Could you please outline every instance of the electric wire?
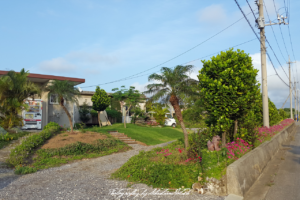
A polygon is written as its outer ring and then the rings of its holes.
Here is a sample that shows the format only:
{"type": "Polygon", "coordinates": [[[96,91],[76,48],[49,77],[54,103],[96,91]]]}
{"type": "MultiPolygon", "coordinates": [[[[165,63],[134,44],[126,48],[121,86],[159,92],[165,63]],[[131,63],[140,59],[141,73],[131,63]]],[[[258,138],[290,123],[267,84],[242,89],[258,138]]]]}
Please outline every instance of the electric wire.
{"type": "MultiPolygon", "coordinates": [[[[133,77],[129,77],[125,79],[114,81],[109,82],[101,84],[94,85],[82,87],[81,88],[95,87],[96,86],[109,84],[122,81],[127,80],[128,80],[140,77],[149,75],[153,73],[152,71],[151,73],[149,73],[133,77]]],[[[191,63],[202,59],[216,54],[220,52],[220,51],[213,53],[202,57],[197,59],[192,60],[182,64],[181,65],[189,64],[191,63]]],[[[232,47],[221,50],[222,51],[224,51],[235,47],[240,46],[242,45],[253,41],[257,39],[255,38],[250,40],[249,40],[245,42],[232,46],[232,47]]],[[[175,66],[173,67],[171,68],[173,68],[177,67],[175,66]]],[[[161,71],[157,71],[155,72],[159,72],[161,71]]]]}
{"type": "MultiPolygon", "coordinates": [[[[289,55],[286,45],[283,35],[282,30],[280,24],[279,26],[280,30],[284,45],[287,55],[289,55]]],[[[277,8],[276,7],[275,0],[273,0],[274,8],[277,15],[278,15],[277,8]]]]}
{"type": "MultiPolygon", "coordinates": [[[[203,41],[195,46],[176,56],[162,63],[148,69],[143,71],[130,76],[124,78],[124,79],[127,78],[135,76],[151,70],[158,67],[163,65],[179,57],[196,48],[208,41],[215,37],[221,33],[228,29],[240,21],[244,19],[242,18],[240,18],[240,19],[236,21],[230,25],[213,35],[207,39],[203,41]]],[[[251,14],[251,13],[250,11],[247,15],[251,14]]]]}
{"type": "MultiPolygon", "coordinates": [[[[272,31],[276,42],[279,50],[282,56],[285,61],[286,63],[287,61],[284,56],[279,45],[277,38],[274,31],[273,26],[271,26],[272,31]]],[[[270,20],[270,19],[267,8],[265,2],[264,5],[268,18],[269,22],[270,20]]]]}
{"type": "MultiPolygon", "coordinates": [[[[291,47],[294,60],[296,61],[296,57],[295,57],[293,45],[290,31],[290,23],[288,23],[288,30],[290,41],[290,43],[291,47]]],[[[297,67],[298,69],[297,65],[297,61],[296,64],[296,76],[298,85],[299,87],[299,83],[298,76],[299,76],[297,70],[298,72],[297,67]]],[[[288,10],[289,15],[290,13],[290,11],[288,10]]],[[[290,20],[290,17],[287,18],[290,20]]]]}
{"type": "MultiPolygon", "coordinates": [[[[138,75],[142,74],[153,69],[163,65],[166,63],[171,61],[179,57],[196,48],[201,45],[210,40],[218,35],[231,27],[237,23],[243,20],[245,18],[243,17],[228,26],[205,40],[193,47],[178,55],[160,64],[143,71],[140,72],[127,77],[122,78],[114,81],[101,84],[95,85],[93,86],[103,85],[112,83],[124,80],[128,80],[128,78],[134,77],[138,75]]],[[[250,11],[247,15],[251,14],[251,12],[250,11]]]]}
{"type": "MultiPolygon", "coordinates": [[[[238,2],[236,1],[238,0],[234,0],[236,3],[241,12],[249,25],[256,37],[261,44],[263,46],[264,46],[261,42],[253,27],[249,21],[243,10],[241,8],[238,2]]],[[[282,82],[289,87],[289,86],[279,75],[271,59],[271,58],[266,50],[266,47],[264,47],[266,54],[268,57],[276,73],[282,82]]]]}

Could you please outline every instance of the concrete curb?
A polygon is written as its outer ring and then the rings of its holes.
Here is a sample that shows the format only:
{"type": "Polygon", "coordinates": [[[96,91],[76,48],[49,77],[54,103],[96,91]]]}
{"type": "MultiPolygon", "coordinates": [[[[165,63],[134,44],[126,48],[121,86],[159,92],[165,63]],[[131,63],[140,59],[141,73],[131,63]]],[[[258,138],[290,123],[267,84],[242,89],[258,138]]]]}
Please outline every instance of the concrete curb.
{"type": "Polygon", "coordinates": [[[226,200],[243,200],[243,197],[238,196],[233,194],[229,194],[225,199],[226,200]]]}
{"type": "Polygon", "coordinates": [[[269,141],[265,142],[236,161],[227,167],[227,188],[228,194],[233,194],[238,196],[243,197],[250,188],[261,174],[263,170],[275,154],[279,149],[282,143],[287,140],[290,135],[294,130],[297,124],[293,123],[277,134],[269,141]]]}

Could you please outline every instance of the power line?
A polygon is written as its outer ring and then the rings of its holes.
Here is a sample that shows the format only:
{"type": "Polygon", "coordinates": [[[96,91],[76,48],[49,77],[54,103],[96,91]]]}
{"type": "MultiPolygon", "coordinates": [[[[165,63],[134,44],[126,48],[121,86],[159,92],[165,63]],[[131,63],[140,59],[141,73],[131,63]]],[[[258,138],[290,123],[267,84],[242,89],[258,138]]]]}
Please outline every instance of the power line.
{"type": "MultiPolygon", "coordinates": [[[[128,80],[140,77],[149,75],[153,73],[152,71],[151,73],[149,73],[137,76],[132,77],[128,77],[124,79],[113,81],[101,84],[94,85],[82,87],[81,88],[93,87],[96,86],[109,84],[122,81],[127,80],[128,80]]],[[[213,53],[202,57],[197,59],[192,60],[182,64],[180,65],[183,65],[193,62],[197,61],[202,59],[216,54],[220,52],[220,51],[213,53]]],[[[221,50],[222,51],[228,50],[228,49],[243,45],[244,44],[251,42],[257,39],[255,38],[250,40],[249,40],[245,42],[232,46],[232,47],[221,50]]],[[[159,72],[161,71],[157,71],[155,72],[159,72]]],[[[176,67],[175,65],[173,68],[176,67]]]]}
{"type": "MultiPolygon", "coordinates": [[[[276,41],[278,47],[282,56],[285,61],[286,62],[288,61],[285,59],[280,47],[276,36],[274,31],[273,26],[271,26],[274,37],[276,41]]],[[[264,2],[264,5],[269,21],[270,19],[267,8],[264,2]]]]}
{"type": "Polygon", "coordinates": [[[252,9],[252,8],[249,3],[248,0],[246,0],[247,3],[252,13],[253,13],[254,19],[256,19],[256,17],[253,10],[252,9]]]}
{"type": "MultiPolygon", "coordinates": [[[[282,38],[284,43],[285,49],[287,53],[287,55],[289,55],[286,45],[283,35],[282,30],[280,24],[279,26],[282,38]]],[[[276,14],[279,16],[278,12],[277,11],[276,5],[275,4],[275,0],[273,0],[273,2],[276,14]]]]}
{"type": "MultiPolygon", "coordinates": [[[[289,78],[283,67],[280,62],[272,47],[266,37],[265,35],[265,39],[268,44],[270,47],[276,59],[280,65],[284,72],[287,77],[288,78],[289,78]]],[[[246,0],[248,4],[248,5],[250,8],[255,18],[255,15],[252,9],[252,8],[249,3],[248,0],[246,0]]],[[[276,73],[277,73],[277,72],[273,64],[273,63],[270,58],[269,54],[268,54],[266,50],[266,53],[268,56],[272,64],[274,69],[275,69],[276,73]]],[[[283,81],[281,77],[278,75],[281,80],[283,81]]],[[[250,23],[249,21],[249,25],[251,25],[250,23]]],[[[248,19],[247,20],[248,22],[248,19]]]]}
{"type": "MultiPolygon", "coordinates": [[[[259,41],[261,44],[261,42],[253,27],[252,26],[247,17],[241,8],[238,2],[236,1],[238,0],[234,0],[236,3],[241,12],[248,23],[249,25],[256,37],[259,41]]],[[[273,63],[267,51],[266,50],[266,48],[264,47],[267,55],[275,71],[278,76],[282,81],[283,82],[288,86],[285,82],[279,75],[277,72],[277,71],[274,65],[273,64],[273,63]]],[[[270,46],[270,45],[268,42],[269,46],[270,46]]],[[[275,55],[274,51],[273,52],[275,55]]]]}
{"type": "MultiPolygon", "coordinates": [[[[240,19],[236,21],[230,25],[220,31],[212,36],[205,40],[193,47],[178,55],[160,64],[148,69],[141,72],[135,74],[128,77],[124,77],[127,78],[131,77],[137,75],[138,75],[151,70],[152,69],[156,68],[165,64],[166,63],[171,61],[181,56],[194,49],[208,41],[215,37],[226,30],[234,25],[240,21],[244,19],[242,18],[240,18],[240,19]]],[[[246,14],[248,15],[251,13],[246,14]]]]}
{"type": "MultiPolygon", "coordinates": [[[[288,31],[289,33],[290,43],[293,55],[294,60],[296,61],[296,58],[294,52],[293,45],[291,37],[290,28],[290,23],[288,23],[288,31]]],[[[298,74],[297,70],[298,66],[297,68],[297,61],[296,63],[296,74],[298,85],[299,83],[298,78],[298,74]]],[[[290,14],[290,10],[288,10],[289,16],[290,14]]],[[[287,18],[290,20],[290,17],[287,18]]]]}
{"type": "MultiPolygon", "coordinates": [[[[101,84],[98,85],[102,85],[117,82],[123,80],[127,80],[127,79],[135,76],[151,70],[160,66],[177,58],[181,56],[194,49],[208,41],[215,37],[226,30],[234,25],[240,21],[244,19],[242,18],[240,18],[240,19],[236,21],[230,25],[220,31],[207,39],[203,41],[195,46],[180,54],[160,64],[143,71],[140,72],[127,77],[110,82],[101,84]]],[[[247,15],[251,14],[251,12],[250,11],[247,15]]],[[[97,86],[96,84],[95,86],[97,86]]]]}

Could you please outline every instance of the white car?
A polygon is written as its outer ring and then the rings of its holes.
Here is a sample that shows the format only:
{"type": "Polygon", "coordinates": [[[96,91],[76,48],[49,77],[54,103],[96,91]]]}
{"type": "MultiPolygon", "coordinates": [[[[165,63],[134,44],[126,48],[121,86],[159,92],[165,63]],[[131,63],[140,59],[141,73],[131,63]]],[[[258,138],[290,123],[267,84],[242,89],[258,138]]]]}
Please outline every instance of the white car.
{"type": "Polygon", "coordinates": [[[172,118],[167,118],[165,121],[165,126],[169,126],[176,127],[176,120],[175,119],[171,117],[172,118]]]}

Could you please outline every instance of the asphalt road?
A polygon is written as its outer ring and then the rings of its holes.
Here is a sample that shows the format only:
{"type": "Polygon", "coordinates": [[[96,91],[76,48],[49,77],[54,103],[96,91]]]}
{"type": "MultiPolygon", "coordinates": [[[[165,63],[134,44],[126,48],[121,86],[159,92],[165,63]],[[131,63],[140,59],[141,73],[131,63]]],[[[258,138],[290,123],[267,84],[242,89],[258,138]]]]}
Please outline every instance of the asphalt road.
{"type": "Polygon", "coordinates": [[[282,162],[280,163],[278,171],[274,180],[274,184],[270,188],[268,191],[265,200],[300,200],[300,126],[298,125],[294,138],[294,139],[290,141],[289,145],[282,146],[287,150],[284,157],[282,158],[282,162]]]}

